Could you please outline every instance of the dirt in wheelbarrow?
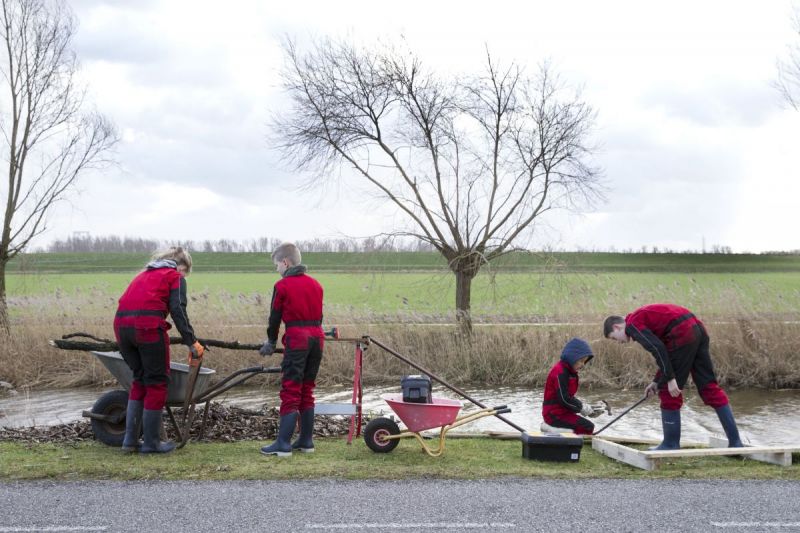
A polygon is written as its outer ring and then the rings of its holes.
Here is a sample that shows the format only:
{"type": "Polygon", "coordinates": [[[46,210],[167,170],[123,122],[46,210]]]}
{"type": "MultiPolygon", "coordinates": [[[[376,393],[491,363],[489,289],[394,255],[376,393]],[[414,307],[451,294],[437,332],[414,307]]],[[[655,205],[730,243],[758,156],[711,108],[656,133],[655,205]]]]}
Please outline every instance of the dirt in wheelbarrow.
{"type": "MultiPolygon", "coordinates": [[[[208,418],[202,440],[210,442],[232,442],[246,440],[267,440],[276,438],[279,416],[278,409],[273,407],[259,410],[245,409],[212,402],[209,409],[208,418]]],[[[59,425],[21,428],[0,428],[0,441],[7,441],[33,444],[44,443],[71,444],[94,439],[90,422],[86,420],[59,425]]],[[[315,436],[321,437],[346,435],[349,428],[349,418],[329,416],[322,416],[315,419],[315,436]]],[[[203,409],[196,409],[191,434],[194,438],[199,434],[202,421],[203,409]]],[[[168,437],[174,440],[177,436],[165,412],[164,424],[168,437]]],[[[180,409],[174,409],[173,413],[179,422],[182,418],[180,409]]]]}

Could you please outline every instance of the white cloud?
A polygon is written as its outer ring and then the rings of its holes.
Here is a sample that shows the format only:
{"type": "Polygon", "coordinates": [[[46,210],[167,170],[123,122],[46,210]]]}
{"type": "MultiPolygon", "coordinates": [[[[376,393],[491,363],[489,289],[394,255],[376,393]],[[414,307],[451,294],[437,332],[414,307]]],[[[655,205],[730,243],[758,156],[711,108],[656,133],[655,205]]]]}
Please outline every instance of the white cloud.
{"type": "Polygon", "coordinates": [[[598,162],[606,169],[610,200],[585,217],[559,215],[547,221],[553,230],[534,240],[567,247],[637,249],[643,246],[699,249],[703,241],[751,251],[800,248],[793,202],[798,192],[796,142],[800,128],[800,113],[781,108],[779,94],[771,88],[776,62],[793,38],[790,3],[753,0],[654,3],[629,0],[614,2],[508,2],[490,6],[484,2],[410,2],[394,5],[360,1],[277,4],[255,0],[119,2],[76,0],[72,3],[80,20],[77,48],[96,107],[114,119],[122,134],[119,169],[86,179],[83,192],[55,214],[53,237],[76,231],[190,239],[277,236],[297,239],[374,232],[401,224],[403,220],[381,202],[370,201],[366,210],[363,192],[337,192],[335,186],[316,194],[299,193],[292,187],[305,178],[282,169],[268,144],[268,114],[282,105],[278,74],[282,61],[279,39],[283,33],[303,39],[311,35],[349,36],[366,42],[403,37],[440,73],[479,69],[486,44],[502,61],[521,61],[531,68],[548,57],[569,82],[584,86],[584,96],[597,110],[598,162]],[[179,220],[166,214],[171,204],[179,220]]]}

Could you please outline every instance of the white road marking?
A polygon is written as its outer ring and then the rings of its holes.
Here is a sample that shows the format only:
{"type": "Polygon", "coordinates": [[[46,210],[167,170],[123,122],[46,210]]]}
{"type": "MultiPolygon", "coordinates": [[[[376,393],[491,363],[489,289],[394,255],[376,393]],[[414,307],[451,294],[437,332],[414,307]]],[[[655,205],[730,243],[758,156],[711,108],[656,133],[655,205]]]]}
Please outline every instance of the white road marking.
{"type": "Polygon", "coordinates": [[[14,526],[6,527],[0,526],[0,533],[7,533],[23,531],[107,531],[109,526],[28,526],[24,527],[14,526]]]}
{"type": "Polygon", "coordinates": [[[720,528],[800,528],[800,522],[711,522],[711,525],[720,528]]]}
{"type": "Polygon", "coordinates": [[[517,524],[511,523],[463,523],[437,522],[435,523],[354,523],[320,524],[306,524],[305,529],[409,529],[413,530],[422,529],[490,529],[515,528],[517,524]]]}

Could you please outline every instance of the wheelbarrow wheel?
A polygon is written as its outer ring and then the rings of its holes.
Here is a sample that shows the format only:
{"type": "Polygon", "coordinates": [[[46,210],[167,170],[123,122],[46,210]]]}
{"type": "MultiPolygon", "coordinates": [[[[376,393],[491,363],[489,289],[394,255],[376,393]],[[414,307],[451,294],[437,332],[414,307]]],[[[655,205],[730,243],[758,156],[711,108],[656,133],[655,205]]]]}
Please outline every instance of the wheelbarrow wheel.
{"type": "Polygon", "coordinates": [[[364,439],[368,447],[373,451],[379,453],[388,453],[395,449],[399,443],[399,439],[386,439],[387,436],[400,434],[399,426],[393,420],[386,418],[376,418],[369,422],[364,433],[364,439]]]}
{"type": "Polygon", "coordinates": [[[97,414],[120,418],[119,422],[115,423],[105,420],[91,419],[91,424],[95,439],[109,446],[121,447],[124,439],[126,424],[125,416],[127,408],[128,398],[128,392],[125,390],[113,390],[102,395],[95,403],[92,408],[92,413],[97,414]]]}

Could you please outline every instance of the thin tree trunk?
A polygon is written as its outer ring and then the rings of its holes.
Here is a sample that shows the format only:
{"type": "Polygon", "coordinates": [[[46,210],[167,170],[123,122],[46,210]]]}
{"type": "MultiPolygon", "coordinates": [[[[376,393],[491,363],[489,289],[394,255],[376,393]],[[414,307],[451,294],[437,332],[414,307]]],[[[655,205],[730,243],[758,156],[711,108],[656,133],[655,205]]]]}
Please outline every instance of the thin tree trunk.
{"type": "Polygon", "coordinates": [[[462,334],[471,335],[472,331],[471,304],[471,284],[475,274],[470,272],[456,271],[456,313],[458,324],[462,334]]]}
{"type": "Polygon", "coordinates": [[[7,260],[0,259],[0,334],[10,335],[10,328],[8,315],[8,311],[6,289],[6,272],[7,260]]]}

